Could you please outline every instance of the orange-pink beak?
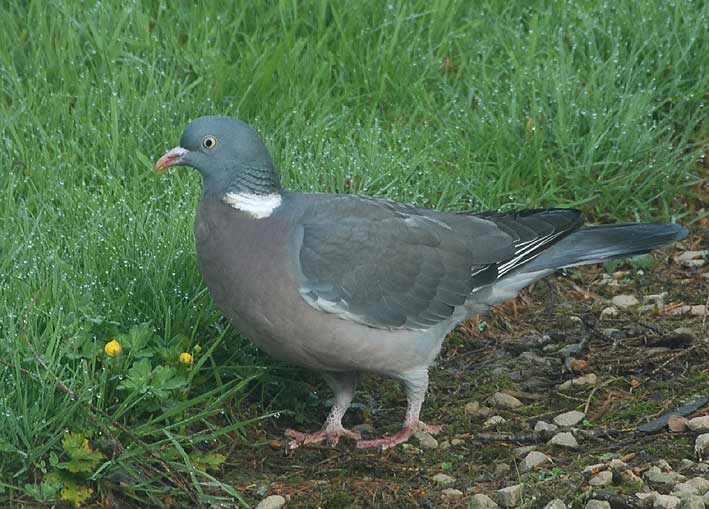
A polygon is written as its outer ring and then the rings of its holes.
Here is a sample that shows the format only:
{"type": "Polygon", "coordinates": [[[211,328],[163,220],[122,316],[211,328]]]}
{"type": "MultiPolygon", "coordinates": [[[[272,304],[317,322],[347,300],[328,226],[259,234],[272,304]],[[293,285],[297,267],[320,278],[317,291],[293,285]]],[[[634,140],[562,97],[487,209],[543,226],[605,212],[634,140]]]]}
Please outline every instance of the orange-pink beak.
{"type": "Polygon", "coordinates": [[[177,146],[172,149],[162,156],[156,163],[155,167],[158,172],[163,171],[170,167],[180,164],[183,158],[189,151],[181,147],[177,146]]]}

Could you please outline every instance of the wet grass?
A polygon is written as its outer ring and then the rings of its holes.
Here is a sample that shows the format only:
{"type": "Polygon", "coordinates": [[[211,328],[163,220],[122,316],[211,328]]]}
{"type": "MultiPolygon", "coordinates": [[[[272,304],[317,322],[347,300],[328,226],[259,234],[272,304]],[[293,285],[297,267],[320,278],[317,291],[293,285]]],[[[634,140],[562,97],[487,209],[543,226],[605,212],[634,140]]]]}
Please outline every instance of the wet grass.
{"type": "MultiPolygon", "coordinates": [[[[159,180],[151,163],[176,141],[187,120],[206,113],[241,116],[262,130],[289,188],[374,194],[452,210],[558,205],[581,207],[594,218],[677,218],[690,223],[678,204],[695,177],[691,171],[706,130],[709,51],[706,33],[709,5],[695,2],[662,3],[649,10],[630,2],[510,4],[438,0],[431,2],[367,2],[356,7],[319,2],[243,2],[231,9],[207,1],[194,4],[47,2],[4,3],[0,13],[0,500],[50,505],[60,497],[88,500],[202,504],[239,500],[239,494],[223,480],[222,456],[243,445],[242,431],[254,419],[279,409],[291,412],[302,422],[320,405],[290,388],[300,373],[272,365],[222,321],[210,301],[196,268],[190,229],[200,188],[197,176],[184,170],[159,180]],[[112,337],[123,343],[124,355],[109,359],[102,349],[112,337]],[[62,443],[70,432],[89,439],[87,449],[62,443]],[[95,457],[74,473],[65,465],[80,454],[95,457]],[[179,354],[191,353],[194,362],[181,364],[179,354]]],[[[481,393],[500,382],[482,377],[481,393]]],[[[333,507],[347,501],[334,495],[333,507]]]]}

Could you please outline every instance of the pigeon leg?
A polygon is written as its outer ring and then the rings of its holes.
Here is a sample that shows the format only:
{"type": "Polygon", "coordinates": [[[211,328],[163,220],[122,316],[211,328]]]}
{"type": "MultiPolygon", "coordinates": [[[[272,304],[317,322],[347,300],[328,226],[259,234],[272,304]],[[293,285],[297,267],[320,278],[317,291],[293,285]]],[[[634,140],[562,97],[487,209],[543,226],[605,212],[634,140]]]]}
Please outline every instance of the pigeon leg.
{"type": "Polygon", "coordinates": [[[361,440],[357,442],[357,448],[380,448],[384,450],[405,442],[418,431],[424,431],[430,434],[437,434],[442,430],[443,426],[427,424],[419,420],[420,411],[425,398],[425,394],[428,386],[428,377],[427,368],[408,373],[402,379],[407,396],[407,408],[406,415],[402,429],[397,433],[393,435],[371,440],[361,440]]]}
{"type": "Polygon", "coordinates": [[[335,401],[321,430],[314,433],[305,433],[290,429],[286,430],[285,435],[291,439],[287,446],[288,450],[293,450],[303,445],[325,441],[336,446],[341,436],[345,436],[357,440],[361,438],[360,434],[343,427],[341,421],[353,398],[357,382],[357,372],[330,372],[322,375],[328,385],[335,392],[335,401]]]}

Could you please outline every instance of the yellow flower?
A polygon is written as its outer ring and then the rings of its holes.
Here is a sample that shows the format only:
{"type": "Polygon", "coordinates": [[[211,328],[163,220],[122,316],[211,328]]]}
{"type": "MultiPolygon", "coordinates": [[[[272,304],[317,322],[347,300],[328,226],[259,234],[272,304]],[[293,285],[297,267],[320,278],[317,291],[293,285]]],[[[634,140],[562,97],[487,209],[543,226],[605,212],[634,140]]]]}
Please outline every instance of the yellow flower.
{"type": "Polygon", "coordinates": [[[179,361],[183,364],[187,366],[191,365],[193,361],[193,357],[190,353],[186,352],[182,352],[179,357],[179,361]]]}
{"type": "Polygon", "coordinates": [[[116,357],[122,353],[122,347],[119,341],[114,339],[108,342],[107,342],[104,348],[105,353],[110,357],[116,357]]]}

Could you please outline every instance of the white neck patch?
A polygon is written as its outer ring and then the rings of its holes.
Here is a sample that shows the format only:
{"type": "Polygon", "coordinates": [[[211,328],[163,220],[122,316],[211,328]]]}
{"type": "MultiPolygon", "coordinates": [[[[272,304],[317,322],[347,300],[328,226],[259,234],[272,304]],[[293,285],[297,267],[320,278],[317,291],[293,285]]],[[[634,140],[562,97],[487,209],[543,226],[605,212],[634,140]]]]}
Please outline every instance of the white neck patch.
{"type": "Polygon", "coordinates": [[[262,195],[250,193],[227,193],[223,198],[223,202],[234,208],[248,213],[253,217],[257,219],[267,218],[281,205],[282,199],[281,195],[277,193],[262,195]]]}

